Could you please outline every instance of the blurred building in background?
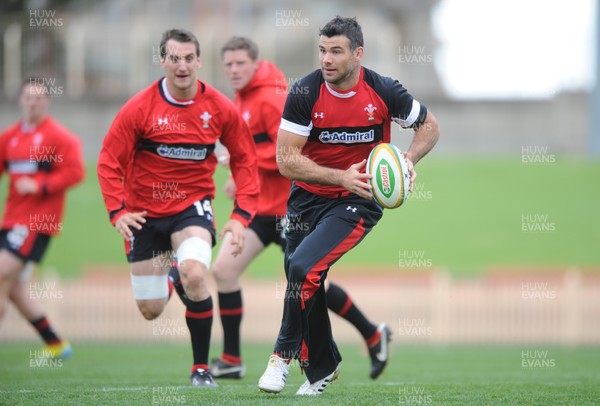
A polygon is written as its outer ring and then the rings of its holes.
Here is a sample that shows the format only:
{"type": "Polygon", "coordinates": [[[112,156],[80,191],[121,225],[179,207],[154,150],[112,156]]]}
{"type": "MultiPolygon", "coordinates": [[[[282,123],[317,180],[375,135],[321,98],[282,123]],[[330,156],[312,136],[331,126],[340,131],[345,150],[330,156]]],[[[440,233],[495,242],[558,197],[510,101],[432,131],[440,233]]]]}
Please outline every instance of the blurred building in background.
{"type": "MultiPolygon", "coordinates": [[[[199,38],[203,61],[200,78],[230,95],[220,62],[220,47],[232,35],[249,35],[259,44],[261,57],[272,60],[281,67],[290,84],[318,67],[318,29],[335,15],[356,16],[363,29],[365,40],[364,66],[398,79],[439,117],[443,135],[435,152],[457,154],[520,154],[523,147],[535,145],[546,148],[553,153],[585,154],[589,145],[589,95],[582,93],[559,93],[548,99],[486,100],[459,101],[446,91],[439,78],[438,41],[432,30],[432,12],[442,0],[380,0],[371,2],[344,0],[317,3],[294,0],[181,0],[177,1],[145,0],[122,1],[118,0],[5,0],[0,6],[0,127],[4,128],[18,117],[16,100],[21,81],[31,75],[44,75],[54,96],[53,113],[84,140],[84,154],[90,160],[95,160],[104,135],[118,110],[129,97],[161,76],[158,47],[161,32],[174,27],[191,29],[199,38]]],[[[411,139],[395,128],[395,142],[402,147],[411,139]]]]}

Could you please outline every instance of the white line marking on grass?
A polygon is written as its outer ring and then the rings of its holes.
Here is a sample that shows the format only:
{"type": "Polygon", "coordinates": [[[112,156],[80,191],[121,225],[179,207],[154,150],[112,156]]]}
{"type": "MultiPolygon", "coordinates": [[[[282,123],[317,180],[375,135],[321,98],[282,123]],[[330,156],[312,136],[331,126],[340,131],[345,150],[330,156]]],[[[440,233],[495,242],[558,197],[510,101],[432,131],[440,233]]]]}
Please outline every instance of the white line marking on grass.
{"type": "Polygon", "coordinates": [[[355,386],[364,386],[368,387],[379,386],[390,386],[407,385],[407,383],[395,382],[362,382],[364,383],[358,382],[354,382],[339,380],[342,378],[338,378],[338,381],[333,382],[331,385],[336,385],[341,384],[355,386]]]}
{"type": "Polygon", "coordinates": [[[101,388],[98,390],[91,390],[91,391],[112,392],[118,392],[135,391],[150,390],[154,387],[103,387],[105,388],[101,388]]]}
{"type": "Polygon", "coordinates": [[[183,386],[165,385],[154,385],[156,386],[128,387],[107,387],[101,388],[94,390],[88,390],[95,393],[99,391],[104,392],[124,392],[131,391],[133,392],[138,391],[149,390],[151,391],[157,388],[172,388],[177,390],[184,389],[197,389],[190,385],[183,386]]]}
{"type": "MultiPolygon", "coordinates": [[[[172,386],[164,385],[160,386],[156,386],[138,387],[106,387],[90,389],[85,389],[84,392],[113,392],[142,391],[146,390],[151,391],[156,388],[164,388],[166,387],[178,389],[196,389],[191,386],[172,386]]],[[[48,393],[53,393],[64,392],[64,389],[50,389],[44,388],[39,390],[25,389],[21,389],[12,391],[10,390],[0,390],[0,394],[21,394],[41,392],[48,393]]]]}
{"type": "MultiPolygon", "coordinates": [[[[33,393],[36,391],[32,390],[16,390],[14,391],[0,390],[0,394],[23,393],[33,393]]],[[[47,391],[45,392],[49,392],[51,391],[47,391]]]]}

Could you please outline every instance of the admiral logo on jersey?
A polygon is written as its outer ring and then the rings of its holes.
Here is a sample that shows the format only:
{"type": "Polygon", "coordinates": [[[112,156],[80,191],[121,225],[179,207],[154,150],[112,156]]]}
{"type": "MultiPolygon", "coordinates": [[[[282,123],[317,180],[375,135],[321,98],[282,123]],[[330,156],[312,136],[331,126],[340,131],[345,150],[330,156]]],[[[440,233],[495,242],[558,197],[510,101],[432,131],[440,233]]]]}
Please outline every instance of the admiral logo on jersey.
{"type": "Polygon", "coordinates": [[[359,143],[369,143],[375,140],[374,130],[372,128],[370,131],[364,132],[349,133],[345,131],[340,132],[336,132],[322,131],[319,137],[319,140],[324,143],[333,143],[331,144],[340,143],[352,144],[359,143]]]}
{"type": "Polygon", "coordinates": [[[7,167],[10,174],[35,174],[38,170],[38,166],[37,162],[33,162],[30,158],[29,160],[25,160],[13,161],[7,163],[7,167]]]}
{"type": "Polygon", "coordinates": [[[202,161],[206,158],[208,150],[209,149],[205,147],[200,149],[179,147],[172,147],[162,144],[157,147],[157,154],[162,157],[166,158],[188,160],[202,161]]]}

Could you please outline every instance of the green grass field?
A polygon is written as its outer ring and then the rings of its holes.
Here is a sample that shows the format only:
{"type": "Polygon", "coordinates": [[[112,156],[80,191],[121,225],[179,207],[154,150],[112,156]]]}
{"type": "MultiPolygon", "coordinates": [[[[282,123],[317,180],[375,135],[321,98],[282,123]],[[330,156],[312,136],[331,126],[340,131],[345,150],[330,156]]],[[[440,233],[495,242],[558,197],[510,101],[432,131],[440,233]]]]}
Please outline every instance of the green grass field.
{"type": "Polygon", "coordinates": [[[292,368],[285,390],[279,396],[258,392],[256,384],[266,365],[271,346],[248,345],[243,348],[247,369],[246,378],[236,381],[220,380],[218,389],[196,389],[189,386],[189,347],[163,344],[142,345],[130,344],[77,345],[73,357],[60,365],[41,367],[35,365],[30,346],[19,344],[3,344],[0,351],[0,404],[5,405],[130,405],[173,404],[205,405],[306,404],[349,405],[508,405],[592,405],[600,402],[600,352],[596,349],[568,349],[534,346],[512,347],[458,347],[394,346],[391,363],[381,378],[374,382],[368,378],[368,360],[362,348],[345,345],[341,347],[343,358],[340,379],[318,399],[296,397],[295,392],[304,380],[298,368],[292,368]],[[545,354],[545,358],[524,367],[524,354],[545,354]]]}
{"type": "MultiPolygon", "coordinates": [[[[189,386],[190,345],[148,344],[75,344],[75,355],[63,364],[43,367],[36,366],[35,344],[2,343],[0,347],[0,405],[71,405],[104,404],[117,405],[180,404],[203,405],[268,404],[389,405],[443,404],[464,405],[543,405],[547,404],[588,405],[600,403],[600,351],[596,348],[567,349],[534,344],[510,347],[452,346],[393,346],[392,362],[384,375],[375,383],[367,378],[369,365],[365,350],[360,346],[342,345],[343,359],[341,378],[319,400],[298,398],[293,394],[304,380],[297,369],[292,372],[287,389],[278,396],[259,393],[256,384],[265,367],[271,344],[244,345],[244,360],[248,367],[247,377],[240,381],[224,381],[218,390],[195,390],[189,386]],[[540,355],[532,367],[525,367],[530,351],[540,355]]],[[[338,266],[350,266],[357,271],[374,265],[400,271],[399,258],[404,253],[419,253],[436,267],[446,268],[454,277],[478,274],[495,265],[564,265],[599,266],[600,212],[597,208],[600,195],[597,180],[600,176],[600,161],[558,158],[555,164],[525,165],[517,158],[445,158],[431,157],[418,166],[419,176],[415,191],[405,206],[385,213],[384,218],[360,246],[341,260],[338,266]],[[552,230],[530,232],[522,230],[523,224],[552,225],[552,230]]],[[[85,182],[70,193],[62,235],[54,240],[41,268],[44,273],[55,270],[65,277],[75,277],[91,265],[126,265],[121,239],[108,222],[96,178],[95,167],[90,165],[85,182]]],[[[269,278],[282,271],[282,254],[272,246],[252,264],[248,277],[269,278]]],[[[223,225],[232,204],[220,193],[215,203],[218,225],[223,225]]],[[[226,172],[218,170],[217,186],[224,184],[226,172]]],[[[6,183],[5,177],[0,186],[0,199],[5,199],[6,183]]],[[[220,348],[214,345],[212,355],[220,354],[220,348]]]]}
{"type": "MultiPolygon", "coordinates": [[[[480,273],[492,265],[600,265],[600,251],[596,248],[600,237],[600,212],[597,208],[600,197],[600,189],[597,185],[600,174],[600,161],[560,158],[550,164],[525,164],[517,157],[469,157],[442,158],[433,156],[426,159],[417,166],[419,176],[413,193],[405,205],[396,210],[388,210],[378,225],[359,247],[342,258],[339,266],[350,265],[360,270],[361,266],[380,265],[399,270],[399,257],[404,254],[421,255],[434,266],[448,269],[451,274],[458,276],[480,273]],[[523,231],[524,224],[528,226],[551,227],[549,231],[523,231]]],[[[55,270],[68,277],[78,275],[90,264],[126,264],[121,238],[109,224],[99,189],[94,165],[88,165],[86,181],[69,194],[63,234],[54,240],[42,266],[42,270],[55,270]]],[[[250,266],[249,277],[269,278],[281,271],[282,257],[279,249],[272,246],[250,266]]],[[[214,203],[218,227],[223,225],[231,210],[231,202],[219,192],[214,203]]],[[[221,188],[227,175],[219,168],[215,183],[221,188]]],[[[2,201],[6,192],[6,176],[0,188],[2,201]]]]}

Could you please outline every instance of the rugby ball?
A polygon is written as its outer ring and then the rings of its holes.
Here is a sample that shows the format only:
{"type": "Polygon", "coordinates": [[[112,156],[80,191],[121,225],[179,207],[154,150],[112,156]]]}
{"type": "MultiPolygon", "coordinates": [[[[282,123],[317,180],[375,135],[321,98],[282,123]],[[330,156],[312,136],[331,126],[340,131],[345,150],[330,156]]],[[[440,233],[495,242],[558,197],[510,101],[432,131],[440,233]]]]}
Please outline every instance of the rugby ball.
{"type": "Polygon", "coordinates": [[[366,169],[366,173],[373,176],[368,181],[372,188],[372,193],[375,200],[385,208],[391,209],[399,207],[408,197],[410,182],[410,175],[407,162],[401,151],[393,145],[388,143],[380,143],[370,152],[367,163],[366,169]]]}

